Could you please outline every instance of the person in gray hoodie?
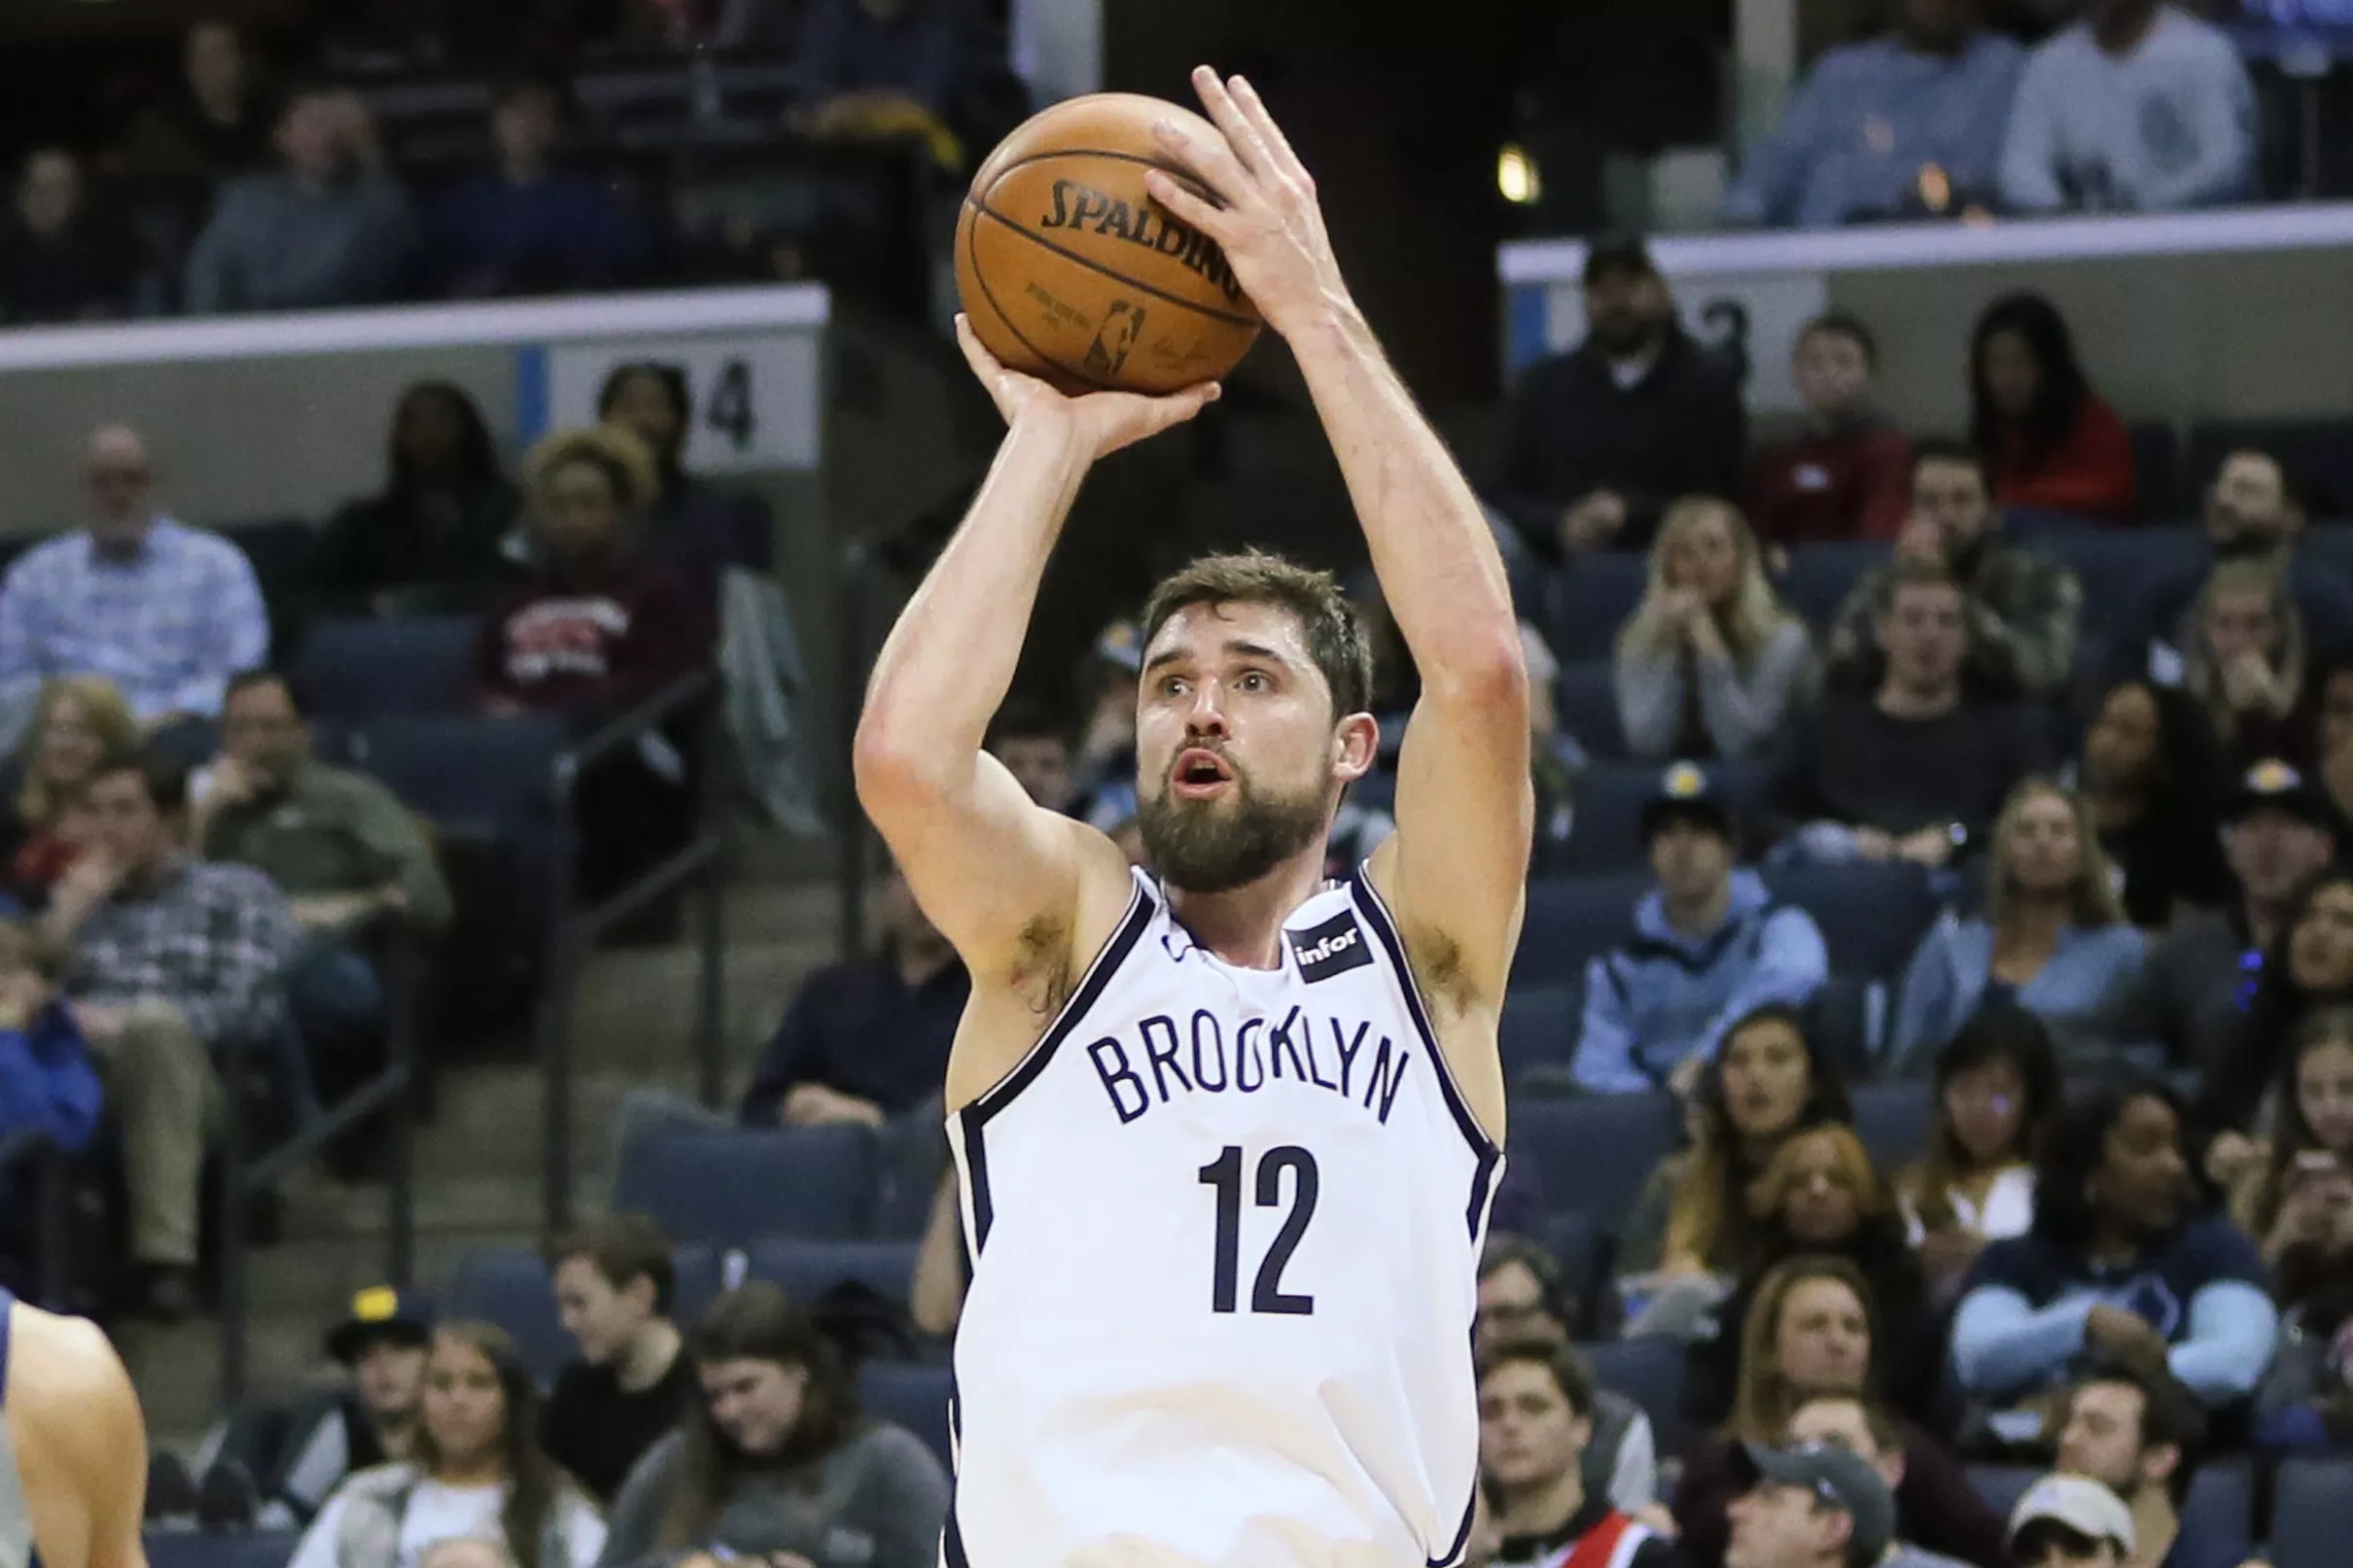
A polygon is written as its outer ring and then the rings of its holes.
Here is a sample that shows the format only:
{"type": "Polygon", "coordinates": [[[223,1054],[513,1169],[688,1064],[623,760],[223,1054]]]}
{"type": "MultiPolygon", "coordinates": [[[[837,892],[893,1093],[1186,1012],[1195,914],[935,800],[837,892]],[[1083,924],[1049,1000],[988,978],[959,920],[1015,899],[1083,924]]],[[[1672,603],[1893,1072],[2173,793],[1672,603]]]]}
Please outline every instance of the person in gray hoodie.
{"type": "Polygon", "coordinates": [[[1755,872],[1735,868],[1736,835],[1728,806],[1704,771],[1684,761],[1668,767],[1641,820],[1658,885],[1635,905],[1633,933],[1587,967],[1582,1024],[1572,1066],[1573,1079],[1589,1093],[1636,1093],[1664,1087],[1682,1064],[1708,1057],[1728,1026],[1768,1003],[1803,1006],[1827,979],[1827,953],[1819,928],[1802,909],[1777,904],[1755,872]]]}
{"type": "Polygon", "coordinates": [[[183,303],[190,314],[337,307],[394,298],[405,281],[416,244],[410,204],[396,181],[381,169],[367,113],[354,94],[320,85],[299,86],[288,95],[274,133],[281,169],[233,181],[223,187],[212,217],[187,260],[183,303]]]}

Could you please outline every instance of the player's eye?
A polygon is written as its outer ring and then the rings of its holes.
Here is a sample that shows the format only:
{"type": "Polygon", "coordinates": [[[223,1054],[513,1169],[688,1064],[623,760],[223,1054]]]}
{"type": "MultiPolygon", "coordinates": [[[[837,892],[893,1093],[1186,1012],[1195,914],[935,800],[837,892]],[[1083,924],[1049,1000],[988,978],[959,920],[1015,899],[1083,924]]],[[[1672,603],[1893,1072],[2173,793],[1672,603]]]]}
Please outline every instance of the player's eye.
{"type": "Polygon", "coordinates": [[[1263,672],[1252,670],[1244,673],[1238,683],[1242,689],[1252,691],[1271,689],[1271,680],[1263,672]]]}

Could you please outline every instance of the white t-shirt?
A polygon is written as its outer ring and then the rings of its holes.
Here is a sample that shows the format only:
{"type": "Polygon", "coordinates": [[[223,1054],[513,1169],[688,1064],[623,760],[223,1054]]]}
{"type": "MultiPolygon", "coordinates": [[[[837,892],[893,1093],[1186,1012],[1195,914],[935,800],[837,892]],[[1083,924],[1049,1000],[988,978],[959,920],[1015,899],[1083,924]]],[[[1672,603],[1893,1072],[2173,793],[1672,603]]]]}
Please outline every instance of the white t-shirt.
{"type": "MultiPolygon", "coordinates": [[[[504,1537],[500,1516],[506,1494],[505,1485],[454,1486],[428,1480],[419,1481],[409,1494],[402,1518],[396,1561],[382,1568],[415,1568],[426,1550],[445,1540],[469,1538],[503,1543],[504,1537]]],[[[350,1497],[349,1487],[337,1488],[304,1534],[288,1568],[337,1568],[336,1544],[350,1497]]],[[[554,1505],[577,1515],[567,1521],[566,1536],[572,1548],[572,1561],[561,1568],[593,1568],[607,1536],[604,1522],[587,1500],[567,1488],[554,1505]]]]}
{"type": "MultiPolygon", "coordinates": [[[[1990,1241],[2023,1236],[2031,1226],[2034,1210],[2034,1172],[2032,1167],[2021,1165],[2004,1168],[1990,1184],[1982,1209],[1973,1203],[1965,1193],[1956,1188],[1948,1190],[1948,1197],[1959,1225],[1990,1241]]],[[[1911,1245],[1918,1246],[1925,1234],[1914,1204],[1907,1198],[1902,1204],[1911,1245]]]]}

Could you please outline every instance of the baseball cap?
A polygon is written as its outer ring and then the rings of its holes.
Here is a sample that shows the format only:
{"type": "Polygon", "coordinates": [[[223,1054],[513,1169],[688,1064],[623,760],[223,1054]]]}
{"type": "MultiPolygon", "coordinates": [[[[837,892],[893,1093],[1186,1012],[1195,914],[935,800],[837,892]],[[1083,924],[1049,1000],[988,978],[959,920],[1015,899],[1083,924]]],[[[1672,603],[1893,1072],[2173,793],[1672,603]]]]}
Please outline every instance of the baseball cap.
{"type": "Polygon", "coordinates": [[[1673,817],[1703,821],[1728,837],[1732,835],[1732,815],[1730,806],[1711,776],[1694,762],[1678,761],[1665,769],[1656,790],[1643,805],[1639,823],[1645,840],[1653,836],[1664,821],[1673,817]]]}
{"type": "Polygon", "coordinates": [[[2136,1550],[2132,1518],[2126,1506],[2109,1487],[2085,1476],[2060,1473],[2045,1476],[2028,1488],[2012,1511],[2005,1537],[2005,1546],[2014,1544],[2026,1527],[2038,1521],[2053,1521],[2091,1541],[2111,1540],[2128,1555],[2136,1550]]]}
{"type": "Polygon", "coordinates": [[[421,1347],[429,1342],[434,1318],[431,1307],[421,1296],[386,1284],[360,1289],[350,1300],[348,1316],[329,1332],[324,1345],[331,1358],[347,1365],[357,1360],[369,1344],[380,1340],[421,1347]]]}
{"type": "Polygon", "coordinates": [[[1589,288],[1609,273],[1629,273],[1640,276],[1658,276],[1658,269],[1639,236],[1622,233],[1599,236],[1588,248],[1582,274],[1582,283],[1589,288]]]}
{"type": "Polygon", "coordinates": [[[2244,774],[2225,803],[2225,821],[2234,823],[2262,809],[2278,810],[2317,827],[2335,832],[2344,824],[2328,794],[2292,764],[2275,757],[2255,762],[2244,774]]]}
{"type": "Polygon", "coordinates": [[[1767,1482],[1808,1490],[1819,1502],[1848,1514],[1853,1520],[1854,1556],[1876,1561],[1891,1543],[1895,1527],[1895,1506],[1891,1492],[1881,1475],[1867,1461],[1843,1445],[1823,1443],[1808,1444],[1779,1449],[1751,1442],[1743,1447],[1767,1482]]]}

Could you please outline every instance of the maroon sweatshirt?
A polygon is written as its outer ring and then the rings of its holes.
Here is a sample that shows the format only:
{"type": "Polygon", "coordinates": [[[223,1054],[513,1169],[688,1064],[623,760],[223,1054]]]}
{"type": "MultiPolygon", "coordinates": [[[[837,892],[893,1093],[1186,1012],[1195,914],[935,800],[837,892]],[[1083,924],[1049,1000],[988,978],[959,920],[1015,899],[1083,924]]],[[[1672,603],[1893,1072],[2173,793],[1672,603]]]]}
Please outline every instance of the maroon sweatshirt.
{"type": "Polygon", "coordinates": [[[647,698],[709,660],[713,639],[695,596],[669,568],[631,560],[599,576],[570,581],[538,575],[494,607],[485,618],[476,656],[477,677],[485,698],[512,700],[532,709],[609,712],[647,698]]]}
{"type": "Polygon", "coordinates": [[[1909,440],[1898,431],[1877,422],[1861,422],[1808,436],[1762,451],[1753,463],[1749,496],[1749,521],[1761,541],[1787,545],[1835,540],[1892,540],[1901,528],[1910,506],[1912,448],[1909,440]]]}

